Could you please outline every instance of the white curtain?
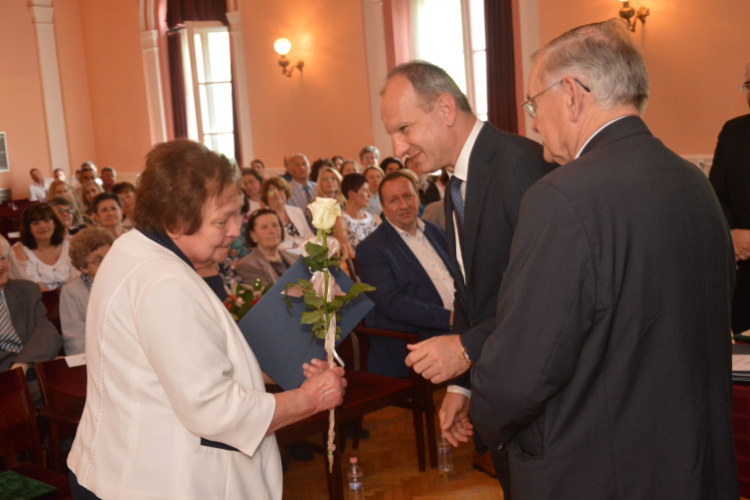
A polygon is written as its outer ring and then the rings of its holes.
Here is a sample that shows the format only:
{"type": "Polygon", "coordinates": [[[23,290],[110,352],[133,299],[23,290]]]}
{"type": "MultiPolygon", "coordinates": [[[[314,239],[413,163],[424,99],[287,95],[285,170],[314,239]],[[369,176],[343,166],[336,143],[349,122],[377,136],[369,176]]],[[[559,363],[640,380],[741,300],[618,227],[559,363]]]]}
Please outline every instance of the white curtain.
{"type": "Polygon", "coordinates": [[[466,66],[465,62],[461,0],[410,0],[411,33],[413,57],[427,61],[442,67],[452,77],[463,92],[467,94],[466,66]]]}

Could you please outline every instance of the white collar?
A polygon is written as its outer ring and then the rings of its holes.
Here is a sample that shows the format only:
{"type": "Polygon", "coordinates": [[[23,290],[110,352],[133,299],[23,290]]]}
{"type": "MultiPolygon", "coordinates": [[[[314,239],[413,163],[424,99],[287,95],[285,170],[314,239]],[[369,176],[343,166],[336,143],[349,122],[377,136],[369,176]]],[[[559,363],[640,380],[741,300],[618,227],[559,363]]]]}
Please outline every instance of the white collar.
{"type": "Polygon", "coordinates": [[[418,236],[420,233],[424,233],[425,225],[422,220],[418,218],[417,221],[418,230],[416,236],[412,236],[410,233],[402,229],[397,226],[391,221],[386,217],[386,219],[397,232],[401,236],[407,235],[414,237],[418,236]]]}
{"type": "Polygon", "coordinates": [[[607,123],[601,127],[589,137],[577,153],[574,159],[578,158],[584,150],[588,144],[597,134],[610,125],[617,121],[632,115],[624,115],[613,120],[607,123]]]}
{"type": "Polygon", "coordinates": [[[454,170],[452,175],[465,182],[468,178],[469,161],[471,153],[477,138],[484,124],[481,120],[477,119],[461,151],[454,167],[454,170]]]}

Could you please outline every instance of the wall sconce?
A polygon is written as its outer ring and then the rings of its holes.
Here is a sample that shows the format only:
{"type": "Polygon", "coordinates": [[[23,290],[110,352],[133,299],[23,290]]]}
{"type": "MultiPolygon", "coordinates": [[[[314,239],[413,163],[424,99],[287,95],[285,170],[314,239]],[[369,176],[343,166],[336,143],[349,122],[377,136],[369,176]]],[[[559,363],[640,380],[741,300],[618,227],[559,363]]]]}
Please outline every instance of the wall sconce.
{"type": "Polygon", "coordinates": [[[289,40],[285,38],[279,38],[274,43],[274,49],[280,56],[278,63],[282,68],[282,74],[291,77],[294,69],[296,68],[301,72],[304,66],[304,61],[300,60],[289,69],[290,61],[286,58],[286,54],[291,50],[291,44],[289,40]]]}
{"type": "Polygon", "coordinates": [[[650,15],[650,9],[643,6],[641,6],[636,13],[634,8],[630,6],[628,0],[620,0],[623,2],[622,7],[619,12],[619,16],[627,22],[629,27],[632,32],[636,32],[636,24],[638,19],[645,25],[645,18],[650,15]]]}

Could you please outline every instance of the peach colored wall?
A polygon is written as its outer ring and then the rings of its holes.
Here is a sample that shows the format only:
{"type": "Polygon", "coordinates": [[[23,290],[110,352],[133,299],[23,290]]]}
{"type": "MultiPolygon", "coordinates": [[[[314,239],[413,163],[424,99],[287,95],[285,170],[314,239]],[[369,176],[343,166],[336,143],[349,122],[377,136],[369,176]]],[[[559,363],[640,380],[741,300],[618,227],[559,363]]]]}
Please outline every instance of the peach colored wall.
{"type": "Polygon", "coordinates": [[[40,75],[38,63],[35,32],[30,13],[25,0],[2,0],[0,4],[0,47],[4,48],[0,53],[0,131],[6,132],[10,172],[0,172],[0,188],[11,188],[14,199],[28,198],[28,186],[31,182],[28,172],[33,168],[39,168],[47,178],[52,176],[47,139],[40,75]]]}
{"type": "Polygon", "coordinates": [[[82,31],[79,0],[55,0],[54,5],[54,15],[56,40],[69,152],[71,177],[84,161],[97,161],[96,149],[87,68],[82,31]]]}
{"type": "Polygon", "coordinates": [[[150,130],[138,13],[138,2],[134,0],[79,0],[80,6],[81,31],[85,50],[96,153],[96,162],[99,168],[110,165],[123,172],[140,172],[143,167],[143,158],[151,147],[150,130]]]}
{"type": "Polygon", "coordinates": [[[269,168],[281,167],[283,156],[291,152],[304,152],[311,161],[322,156],[340,155],[357,159],[358,151],[373,140],[370,112],[368,80],[365,54],[362,0],[274,0],[241,0],[240,5],[243,28],[254,155],[264,161],[269,168]],[[300,58],[306,63],[301,75],[295,70],[291,78],[282,75],[272,43],[279,37],[289,38],[293,46],[288,57],[294,65],[300,58]]]}
{"type": "MultiPolygon", "coordinates": [[[[650,102],[644,117],[653,133],[678,154],[713,154],[718,134],[724,122],[736,116],[748,113],[747,104],[737,86],[743,81],[744,68],[750,57],[750,30],[746,27],[750,14],[750,3],[733,0],[636,0],[630,3],[635,8],[645,5],[652,10],[644,26],[639,23],[633,38],[643,53],[651,83],[650,102]]],[[[541,40],[542,44],[578,25],[605,20],[617,16],[621,2],[614,0],[538,0],[541,40]]]]}

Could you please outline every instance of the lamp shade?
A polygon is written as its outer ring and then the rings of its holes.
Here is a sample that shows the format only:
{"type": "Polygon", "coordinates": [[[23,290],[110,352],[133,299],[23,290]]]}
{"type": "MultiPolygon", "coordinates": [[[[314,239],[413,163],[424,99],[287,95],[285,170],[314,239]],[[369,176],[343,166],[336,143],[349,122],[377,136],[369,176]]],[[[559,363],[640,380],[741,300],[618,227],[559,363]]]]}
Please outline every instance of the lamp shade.
{"type": "Polygon", "coordinates": [[[278,38],[274,43],[274,48],[276,52],[280,55],[285,55],[289,52],[291,48],[291,44],[289,40],[285,38],[278,38]]]}

